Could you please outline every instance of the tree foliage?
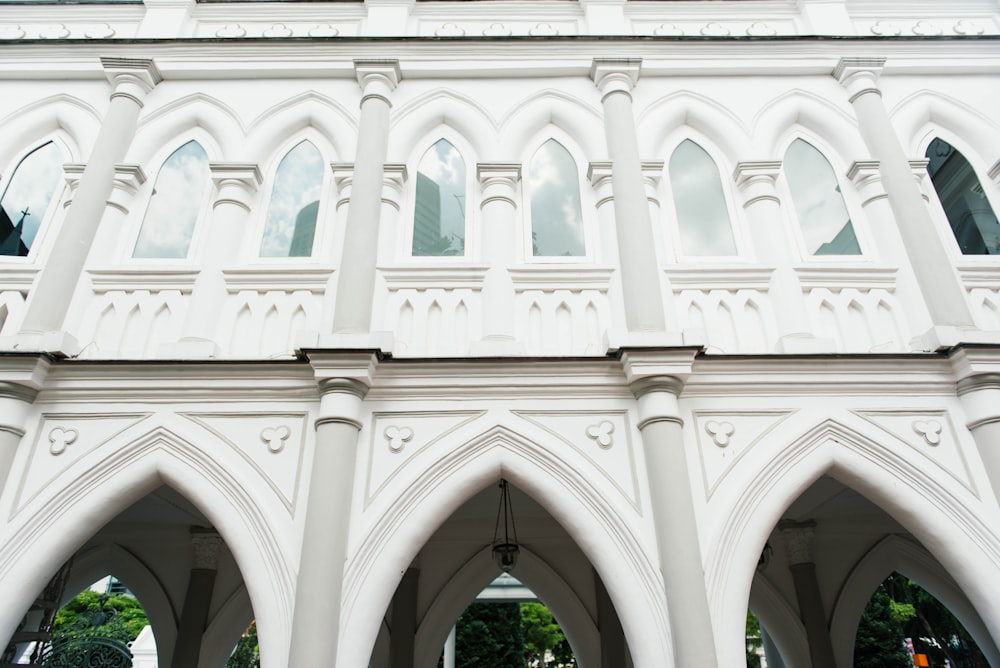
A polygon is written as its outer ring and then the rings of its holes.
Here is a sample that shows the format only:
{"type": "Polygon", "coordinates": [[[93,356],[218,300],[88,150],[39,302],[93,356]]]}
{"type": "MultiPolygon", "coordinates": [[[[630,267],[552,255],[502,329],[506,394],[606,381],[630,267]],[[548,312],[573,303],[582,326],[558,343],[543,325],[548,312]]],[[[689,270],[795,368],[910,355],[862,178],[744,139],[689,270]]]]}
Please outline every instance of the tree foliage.
{"type": "Polygon", "coordinates": [[[892,600],[884,582],[876,590],[863,612],[856,636],[854,659],[854,668],[910,668],[913,664],[904,646],[904,633],[900,622],[893,614],[892,600]]]}
{"type": "Polygon", "coordinates": [[[258,639],[257,635],[256,622],[253,621],[238,642],[232,654],[226,663],[226,668],[259,668],[260,662],[258,639]]]}
{"type": "Polygon", "coordinates": [[[520,604],[516,603],[487,603],[473,602],[459,618],[456,627],[456,668],[524,668],[523,650],[524,642],[521,620],[520,604]]]}
{"type": "Polygon", "coordinates": [[[88,589],[81,592],[71,600],[56,613],[52,629],[54,640],[87,629],[89,635],[118,638],[124,633],[127,637],[127,642],[133,641],[148,623],[146,613],[137,599],[125,594],[112,595],[102,594],[88,589]]]}
{"type": "Polygon", "coordinates": [[[760,658],[758,651],[762,645],[762,638],[759,621],[754,613],[748,609],[746,623],[746,662],[748,668],[760,668],[760,658]]]}
{"type": "Polygon", "coordinates": [[[524,657],[526,665],[532,668],[569,668],[577,665],[571,649],[559,625],[548,608],[540,603],[529,602],[521,604],[521,616],[524,638],[524,657]]]}

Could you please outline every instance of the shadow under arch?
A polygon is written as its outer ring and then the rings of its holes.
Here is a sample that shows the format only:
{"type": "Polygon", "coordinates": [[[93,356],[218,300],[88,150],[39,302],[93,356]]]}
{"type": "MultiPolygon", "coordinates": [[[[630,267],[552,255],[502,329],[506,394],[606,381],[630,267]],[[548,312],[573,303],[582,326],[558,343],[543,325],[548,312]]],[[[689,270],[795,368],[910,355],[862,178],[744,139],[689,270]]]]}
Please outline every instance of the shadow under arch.
{"type": "Polygon", "coordinates": [[[992,666],[1000,666],[1000,652],[979,615],[959,587],[928,551],[920,545],[899,536],[891,535],[878,542],[857,564],[848,577],[837,599],[831,618],[830,632],[837,665],[851,665],[859,620],[868,602],[878,585],[894,572],[898,572],[916,582],[948,608],[972,636],[992,666]]]}
{"type": "Polygon", "coordinates": [[[847,165],[870,154],[858,131],[856,120],[852,114],[838,106],[831,105],[830,100],[800,89],[793,89],[771,100],[760,109],[751,123],[752,140],[755,151],[760,155],[782,159],[790,139],[799,135],[795,131],[801,127],[821,140],[837,154],[839,162],[847,165]]]}
{"type": "MultiPolygon", "coordinates": [[[[583,604],[567,582],[541,558],[522,546],[516,572],[517,578],[537,595],[554,615],[573,650],[581,668],[587,668],[600,665],[599,631],[583,604]]],[[[500,572],[493,561],[491,547],[486,547],[471,558],[454,574],[429,607],[417,629],[415,643],[415,665],[419,668],[435,668],[441,649],[456,619],[468,605],[500,572]]]]}
{"type": "Polygon", "coordinates": [[[452,90],[438,89],[423,94],[393,110],[391,124],[393,140],[396,145],[406,147],[422,146],[435,131],[442,126],[452,129],[470,146],[476,159],[482,161],[508,157],[513,160],[515,156],[500,156],[501,147],[498,141],[499,124],[489,111],[475,100],[452,90]]]}
{"type": "Polygon", "coordinates": [[[136,597],[145,612],[156,641],[158,660],[161,665],[170,666],[177,633],[177,618],[163,585],[141,560],[120,545],[103,544],[76,554],[66,584],[63,597],[59,604],[61,608],[77,594],[103,577],[111,575],[122,582],[136,597]]]}
{"type": "Polygon", "coordinates": [[[176,425],[177,432],[162,425],[146,430],[143,423],[84,455],[50,482],[45,494],[33,498],[16,514],[6,543],[0,550],[0,581],[20,583],[8,596],[7,603],[0,611],[0,637],[9,639],[23,613],[51,576],[100,527],[160,485],[167,485],[185,497],[205,515],[224,539],[248,587],[261,631],[262,659],[269,665],[280,665],[287,652],[294,580],[280,546],[251,491],[256,487],[247,483],[248,472],[244,471],[241,481],[233,471],[242,468],[231,460],[224,465],[209,454],[215,448],[229,447],[208,431],[176,425]]]}
{"type": "Polygon", "coordinates": [[[673,656],[666,605],[657,564],[649,560],[646,550],[625,521],[580,472],[554,455],[560,448],[545,448],[505,425],[497,425],[468,440],[441,444],[445,455],[394,498],[352,554],[345,575],[341,638],[348,639],[338,649],[338,660],[345,665],[364,665],[370,656],[383,611],[387,609],[402,574],[434,532],[463,503],[499,478],[504,478],[537,501],[565,529],[602,578],[620,618],[636,668],[664,666],[664,658],[673,656]]]}
{"type": "Polygon", "coordinates": [[[766,632],[777,648],[787,666],[809,666],[811,661],[805,628],[797,612],[790,607],[785,599],[766,578],[758,573],[754,577],[749,597],[749,607],[758,617],[762,630],[766,632]]]}
{"type": "Polygon", "coordinates": [[[825,474],[870,500],[912,533],[954,577],[989,628],[1000,629],[1000,603],[979,585],[1000,578],[1000,537],[967,506],[971,499],[961,499],[954,488],[946,488],[927,470],[864,433],[860,424],[858,429],[833,419],[826,419],[777,450],[760,470],[748,470],[743,474],[753,479],[746,485],[713,546],[706,574],[710,601],[719,639],[720,665],[728,665],[743,655],[744,610],[758,556],[779,518],[798,497],[825,474]],[[913,495],[912,489],[921,489],[922,495],[913,495]]]}

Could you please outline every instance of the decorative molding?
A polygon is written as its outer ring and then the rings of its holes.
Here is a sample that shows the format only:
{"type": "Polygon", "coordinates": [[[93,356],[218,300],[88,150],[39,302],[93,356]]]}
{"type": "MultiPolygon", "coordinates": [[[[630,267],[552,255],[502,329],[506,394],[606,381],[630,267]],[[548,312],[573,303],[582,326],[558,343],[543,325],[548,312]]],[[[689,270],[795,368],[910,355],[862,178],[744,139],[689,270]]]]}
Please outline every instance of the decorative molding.
{"type": "Polygon", "coordinates": [[[941,443],[942,424],[936,420],[931,419],[929,420],[917,420],[913,421],[912,426],[913,430],[922,437],[926,441],[928,445],[936,446],[941,443]]]}
{"type": "Polygon", "coordinates": [[[481,265],[461,265],[451,266],[436,264],[414,265],[379,266],[378,269],[390,290],[414,289],[418,290],[441,289],[447,290],[464,289],[480,290],[489,267],[481,265]]]}
{"type": "Polygon", "coordinates": [[[730,266],[720,265],[690,265],[686,266],[672,266],[664,269],[672,288],[712,290],[718,289],[727,290],[741,290],[748,289],[767,290],[774,267],[739,265],[730,266]]]}
{"type": "Polygon", "coordinates": [[[95,293],[101,294],[113,291],[120,291],[128,293],[144,290],[155,292],[174,290],[184,293],[190,293],[199,274],[199,270],[185,269],[154,269],[129,268],[125,269],[87,269],[95,293]]]}
{"type": "Polygon", "coordinates": [[[400,427],[393,425],[385,427],[383,434],[388,443],[389,449],[393,452],[400,452],[404,447],[414,436],[413,430],[409,427],[405,426],[400,427]]]}
{"type": "Polygon", "coordinates": [[[604,97],[614,92],[620,92],[628,95],[637,83],[640,75],[642,60],[638,58],[629,58],[609,59],[595,58],[590,69],[590,77],[604,97]]]}
{"type": "Polygon", "coordinates": [[[856,266],[795,266],[794,270],[804,288],[843,288],[850,287],[864,289],[884,288],[890,290],[895,287],[898,269],[894,267],[856,266]]]}
{"type": "Polygon", "coordinates": [[[269,451],[273,453],[279,453],[284,449],[286,440],[290,437],[291,431],[288,426],[282,425],[265,428],[261,431],[260,436],[261,440],[267,445],[269,451]]]}
{"type": "Polygon", "coordinates": [[[48,439],[50,444],[49,449],[51,454],[57,456],[63,453],[67,447],[76,441],[79,435],[78,429],[73,428],[55,427],[48,433],[48,439]]]}
{"type": "Polygon", "coordinates": [[[294,267],[282,266],[273,268],[229,269],[223,270],[228,292],[235,293],[247,290],[261,292],[280,290],[287,292],[305,291],[313,293],[321,293],[326,290],[329,279],[335,270],[331,267],[294,267]]]}
{"type": "Polygon", "coordinates": [[[713,420],[705,422],[705,429],[713,441],[715,445],[721,448],[727,447],[730,443],[730,439],[735,433],[735,426],[731,423],[726,421],[720,422],[713,420]]]}
{"type": "Polygon", "coordinates": [[[614,425],[611,421],[603,420],[586,428],[586,432],[587,436],[596,442],[601,448],[608,449],[613,446],[613,439],[614,425]]]}
{"type": "Polygon", "coordinates": [[[515,285],[515,290],[520,293],[529,290],[554,291],[559,290],[593,290],[606,291],[611,277],[615,270],[611,267],[601,267],[560,264],[561,265],[511,267],[508,270],[515,285]]]}

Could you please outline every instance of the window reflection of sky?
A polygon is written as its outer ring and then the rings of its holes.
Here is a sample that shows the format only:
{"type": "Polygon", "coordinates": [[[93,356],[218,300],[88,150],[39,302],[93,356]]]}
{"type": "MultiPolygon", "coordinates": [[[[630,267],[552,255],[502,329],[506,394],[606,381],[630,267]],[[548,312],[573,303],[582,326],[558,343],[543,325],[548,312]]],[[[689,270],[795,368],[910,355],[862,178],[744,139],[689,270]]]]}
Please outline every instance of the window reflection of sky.
{"type": "Polygon", "coordinates": [[[289,151],[278,166],[265,225],[260,252],[262,257],[310,256],[318,208],[315,204],[319,201],[323,184],[324,168],[322,155],[311,142],[303,141],[289,151]],[[296,225],[301,228],[296,236],[296,225]]]}
{"type": "Polygon", "coordinates": [[[441,138],[423,156],[418,166],[418,174],[423,175],[424,179],[417,178],[416,193],[415,227],[413,237],[412,254],[416,256],[459,255],[464,254],[464,246],[466,215],[466,166],[461,154],[451,143],[441,138]]]}
{"type": "Polygon", "coordinates": [[[24,219],[21,238],[26,247],[30,249],[52,200],[62,173],[63,156],[57,146],[52,142],[47,142],[24,157],[15,169],[2,196],[0,203],[12,224],[16,226],[22,217],[22,212],[27,210],[28,214],[24,219]]]}
{"type": "Polygon", "coordinates": [[[195,141],[190,141],[176,150],[164,163],[158,174],[150,201],[133,254],[137,258],[185,258],[187,254],[199,214],[202,210],[210,179],[208,159],[204,149],[195,141]]]}
{"type": "Polygon", "coordinates": [[[678,222],[681,249],[685,255],[704,256],[736,255],[736,249],[718,169],[711,157],[693,141],[685,140],[676,149],[670,159],[669,168],[670,180],[678,222]]]}
{"type": "Polygon", "coordinates": [[[581,256],[585,254],[578,172],[575,162],[567,150],[557,141],[550,139],[539,148],[532,159],[527,180],[530,194],[533,252],[534,256],[581,256]]]}
{"type": "Polygon", "coordinates": [[[789,147],[785,154],[784,169],[791,191],[792,198],[807,249],[810,254],[859,254],[860,250],[833,170],[829,163],[818,150],[804,140],[796,139],[789,147]]]}

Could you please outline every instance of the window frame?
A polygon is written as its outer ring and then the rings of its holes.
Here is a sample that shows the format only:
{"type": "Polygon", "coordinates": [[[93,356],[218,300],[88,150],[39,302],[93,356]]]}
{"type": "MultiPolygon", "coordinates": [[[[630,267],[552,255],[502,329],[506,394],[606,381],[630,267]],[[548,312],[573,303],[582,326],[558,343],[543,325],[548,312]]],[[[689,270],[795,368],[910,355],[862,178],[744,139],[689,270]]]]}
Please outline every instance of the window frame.
{"type": "Polygon", "coordinates": [[[31,246],[26,256],[12,255],[0,255],[0,261],[15,263],[34,263],[47,245],[52,229],[63,221],[60,212],[65,210],[64,202],[69,186],[65,166],[71,162],[66,157],[71,155],[66,144],[57,136],[47,135],[31,142],[13,154],[4,171],[0,173],[10,175],[0,182],[0,199],[5,194],[15,175],[17,170],[30,155],[47,144],[52,143],[60,153],[62,158],[61,167],[62,173],[55,186],[46,211],[43,216],[31,246]]]}

